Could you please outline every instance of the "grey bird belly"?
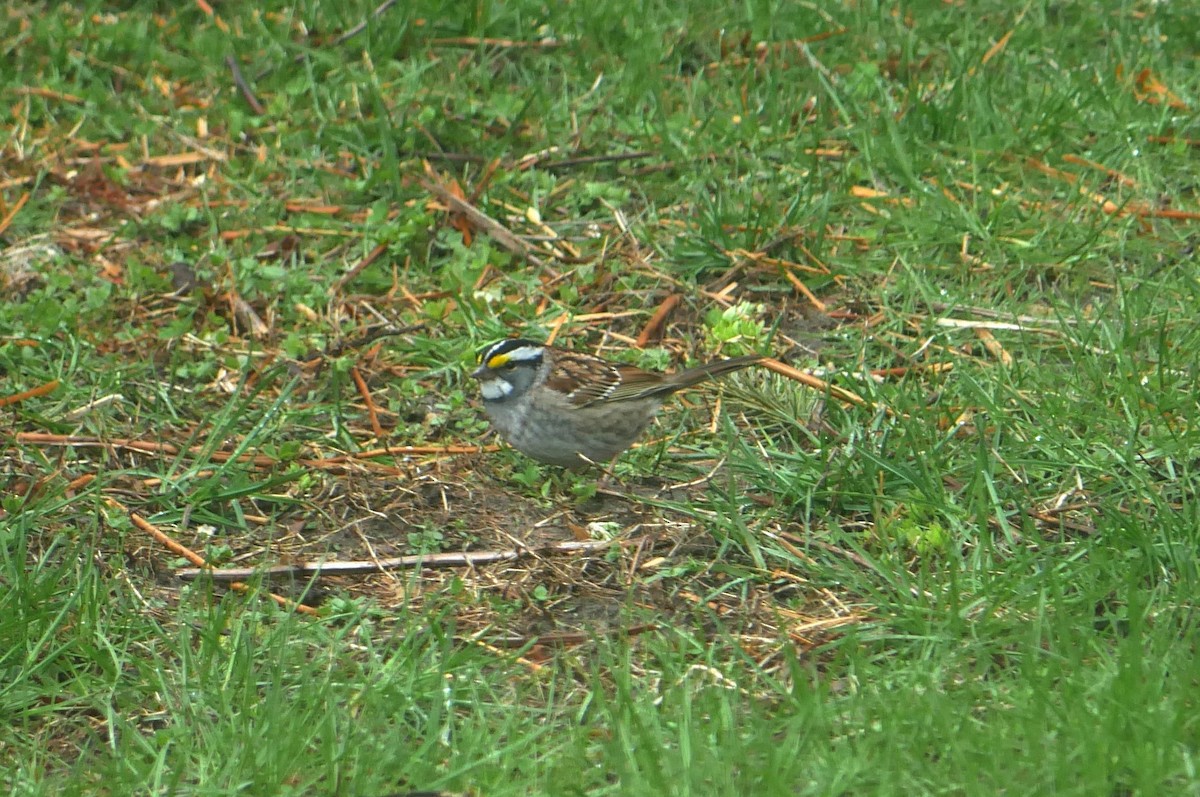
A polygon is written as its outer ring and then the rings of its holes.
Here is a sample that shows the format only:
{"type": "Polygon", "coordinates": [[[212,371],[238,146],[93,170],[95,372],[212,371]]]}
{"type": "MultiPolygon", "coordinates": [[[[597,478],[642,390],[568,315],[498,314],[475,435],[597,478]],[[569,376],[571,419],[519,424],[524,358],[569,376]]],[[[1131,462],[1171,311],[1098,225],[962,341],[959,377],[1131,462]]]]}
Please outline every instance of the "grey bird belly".
{"type": "Polygon", "coordinates": [[[548,464],[576,468],[592,463],[604,464],[630,446],[653,418],[662,402],[656,399],[616,402],[607,405],[578,408],[558,396],[548,395],[523,404],[515,402],[488,402],[484,407],[496,427],[507,442],[526,455],[548,464]]]}

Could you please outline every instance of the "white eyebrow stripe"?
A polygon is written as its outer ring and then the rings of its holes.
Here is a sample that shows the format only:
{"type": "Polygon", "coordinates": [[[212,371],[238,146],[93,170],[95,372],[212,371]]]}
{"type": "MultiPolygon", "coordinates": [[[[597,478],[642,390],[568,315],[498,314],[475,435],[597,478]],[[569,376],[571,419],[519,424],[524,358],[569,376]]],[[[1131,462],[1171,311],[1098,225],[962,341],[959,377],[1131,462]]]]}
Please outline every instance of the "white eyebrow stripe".
{"type": "MultiPolygon", "coordinates": [[[[542,347],[532,346],[522,346],[509,351],[501,353],[513,361],[522,362],[532,361],[541,358],[542,354],[542,347]]],[[[494,352],[489,352],[484,362],[488,362],[492,357],[496,356],[494,352]]]]}
{"type": "Polygon", "coordinates": [[[497,350],[504,345],[505,341],[499,341],[485,348],[480,355],[480,361],[485,362],[495,354],[497,350]]]}

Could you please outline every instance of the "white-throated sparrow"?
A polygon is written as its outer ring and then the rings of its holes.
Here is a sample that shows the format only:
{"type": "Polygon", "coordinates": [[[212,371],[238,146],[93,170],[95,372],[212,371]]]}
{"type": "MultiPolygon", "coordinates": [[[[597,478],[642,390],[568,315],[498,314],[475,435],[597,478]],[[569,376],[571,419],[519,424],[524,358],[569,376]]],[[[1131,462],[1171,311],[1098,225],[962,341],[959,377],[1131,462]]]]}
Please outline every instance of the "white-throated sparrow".
{"type": "Polygon", "coordinates": [[[591,355],[550,347],[526,339],[514,338],[498,341],[480,350],[472,376],[480,381],[484,409],[500,436],[521,452],[541,462],[577,469],[592,463],[606,463],[633,444],[670,394],[708,379],[752,365],[764,359],[757,355],[736,357],[669,374],[647,371],[630,365],[611,363],[591,355]]]}

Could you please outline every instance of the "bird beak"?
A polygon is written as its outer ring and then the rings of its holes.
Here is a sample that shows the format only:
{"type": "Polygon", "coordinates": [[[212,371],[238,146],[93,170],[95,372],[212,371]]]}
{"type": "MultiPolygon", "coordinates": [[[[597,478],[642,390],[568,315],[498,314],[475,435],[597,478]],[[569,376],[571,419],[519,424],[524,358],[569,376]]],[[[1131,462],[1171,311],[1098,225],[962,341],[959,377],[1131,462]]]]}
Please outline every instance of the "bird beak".
{"type": "Polygon", "coordinates": [[[470,377],[477,379],[481,379],[488,369],[485,365],[481,365],[470,373],[470,377]]]}

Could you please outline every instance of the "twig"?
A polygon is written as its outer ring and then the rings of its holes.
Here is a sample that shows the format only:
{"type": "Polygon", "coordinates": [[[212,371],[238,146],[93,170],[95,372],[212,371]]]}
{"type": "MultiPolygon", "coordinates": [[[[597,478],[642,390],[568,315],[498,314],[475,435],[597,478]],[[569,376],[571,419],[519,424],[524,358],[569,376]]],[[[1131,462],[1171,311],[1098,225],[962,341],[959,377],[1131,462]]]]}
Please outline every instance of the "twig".
{"type": "Polygon", "coordinates": [[[57,91],[42,87],[16,87],[9,90],[13,93],[20,96],[33,96],[80,105],[85,103],[85,100],[81,97],[57,91]]]}
{"type": "Polygon", "coordinates": [[[1073,531],[1086,536],[1094,535],[1097,529],[1092,525],[1075,522],[1057,515],[1053,512],[1041,511],[1030,508],[1022,511],[1029,517],[1035,520],[1059,527],[1062,531],[1073,531]]]}
{"type": "Polygon", "coordinates": [[[427,190],[445,204],[451,211],[461,214],[475,227],[485,232],[504,248],[521,258],[538,267],[544,267],[545,263],[533,254],[531,247],[501,224],[463,199],[456,196],[446,187],[434,179],[435,173],[426,163],[426,172],[430,178],[421,178],[420,182],[427,190]]]}
{"type": "MultiPolygon", "coordinates": [[[[828,553],[844,557],[858,566],[871,571],[887,578],[887,574],[879,566],[857,553],[818,539],[807,536],[794,535],[786,532],[782,532],[775,536],[791,553],[803,558],[808,558],[797,546],[811,546],[828,553]]],[[[921,593],[916,587],[910,587],[909,592],[913,595],[919,597],[921,593]]]]}
{"type": "Polygon", "coordinates": [[[72,421],[76,421],[92,413],[98,409],[114,403],[122,403],[126,400],[123,394],[115,393],[95,398],[80,406],[67,412],[62,416],[63,420],[72,421]]]}
{"type": "Polygon", "coordinates": [[[595,629],[584,632],[562,632],[525,636],[513,636],[491,641],[493,645],[508,648],[523,648],[530,645],[565,646],[581,645],[594,641],[599,637],[631,637],[658,630],[661,625],[654,623],[645,623],[625,628],[617,628],[604,631],[595,629]]]}
{"type": "Polygon", "coordinates": [[[490,551],[420,554],[374,560],[331,561],[319,563],[242,568],[214,569],[204,567],[186,568],[175,571],[175,575],[184,579],[193,579],[205,573],[217,581],[239,580],[256,576],[313,576],[333,574],[364,574],[396,569],[464,567],[474,567],[502,562],[512,562],[527,558],[550,554],[590,553],[604,550],[619,542],[615,540],[597,541],[566,541],[537,547],[490,551]]]}
{"type": "MultiPolygon", "coordinates": [[[[1055,337],[1061,337],[1063,333],[1059,330],[1031,326],[1026,324],[1003,321],[982,321],[943,317],[932,320],[936,326],[960,329],[969,329],[976,330],[981,329],[994,330],[1017,331],[1040,334],[1055,337]]],[[[1037,323],[1055,323],[1048,319],[1037,323]]]]}
{"type": "Polygon", "coordinates": [[[1190,211],[1165,208],[1158,209],[1149,207],[1137,206],[1130,212],[1139,217],[1161,218],[1191,221],[1200,220],[1200,212],[1196,211],[1190,211]]]}
{"type": "MultiPolygon", "coordinates": [[[[379,17],[395,4],[396,0],[385,0],[364,20],[335,39],[332,43],[333,46],[339,46],[360,33],[365,29],[370,20],[379,17]]],[[[303,56],[299,58],[302,60],[303,56]]]]}
{"type": "Polygon", "coordinates": [[[226,65],[230,69],[235,83],[253,112],[257,115],[265,115],[265,110],[246,81],[235,58],[231,55],[226,57],[226,65]]]}
{"type": "Polygon", "coordinates": [[[934,374],[947,372],[953,370],[954,362],[931,362],[906,366],[901,366],[888,368],[872,369],[868,372],[872,377],[882,378],[899,377],[905,376],[911,373],[930,373],[934,374]]]}
{"type": "MultiPolygon", "coordinates": [[[[118,449],[153,455],[175,456],[182,452],[179,447],[171,444],[124,439],[103,440],[97,437],[75,436],[33,432],[23,432],[15,434],[15,441],[22,444],[118,449]]],[[[315,469],[330,469],[354,462],[359,462],[385,456],[479,454],[498,450],[498,446],[427,446],[393,446],[319,459],[302,459],[297,461],[300,465],[315,469]]],[[[243,454],[236,457],[237,462],[267,468],[279,466],[281,460],[264,455],[243,454]]],[[[214,462],[227,462],[235,459],[233,454],[223,451],[207,452],[208,458],[214,462]]],[[[190,453],[203,453],[204,446],[197,445],[186,450],[190,453]]]]}
{"type": "Polygon", "coordinates": [[[806,538],[799,541],[804,545],[810,545],[825,552],[841,556],[847,559],[860,567],[879,573],[881,572],[879,567],[862,556],[857,553],[818,539],[812,538],[806,538]]]}
{"type": "Polygon", "coordinates": [[[488,162],[479,178],[475,181],[475,185],[466,201],[474,205],[478,200],[493,178],[498,168],[501,164],[501,158],[495,158],[488,162]]]}
{"type": "MultiPolygon", "coordinates": [[[[529,658],[524,656],[516,656],[512,657],[514,661],[527,667],[533,672],[539,672],[544,669],[544,665],[529,658]]],[[[504,651],[486,642],[480,638],[476,637],[470,640],[472,643],[488,652],[498,656],[506,656],[504,651]]],[[[408,793],[420,797],[421,793],[408,793]]],[[[436,794],[445,794],[443,791],[436,794]]]]}
{"type": "Polygon", "coordinates": [[[1017,324],[1054,324],[1073,325],[1077,323],[1074,319],[1060,319],[1023,315],[1014,315],[1008,312],[1003,312],[988,308],[938,302],[933,302],[929,305],[935,312],[944,313],[955,311],[966,312],[988,318],[1007,320],[1017,324]]]}
{"type": "Polygon", "coordinates": [[[1083,166],[1100,171],[1104,173],[1115,180],[1119,183],[1128,187],[1136,188],[1137,184],[1135,180],[1120,172],[1097,162],[1068,153],[1061,157],[1066,162],[1083,166]]]}
{"type": "Polygon", "coordinates": [[[366,268],[373,263],[387,251],[388,247],[387,243],[379,243],[365,256],[336,281],[330,293],[335,294],[340,293],[347,283],[351,281],[366,268]]]}
{"type": "Polygon", "coordinates": [[[1005,33],[984,55],[981,60],[981,66],[986,64],[1005,49],[1015,30],[1015,28],[1005,33]]]}

